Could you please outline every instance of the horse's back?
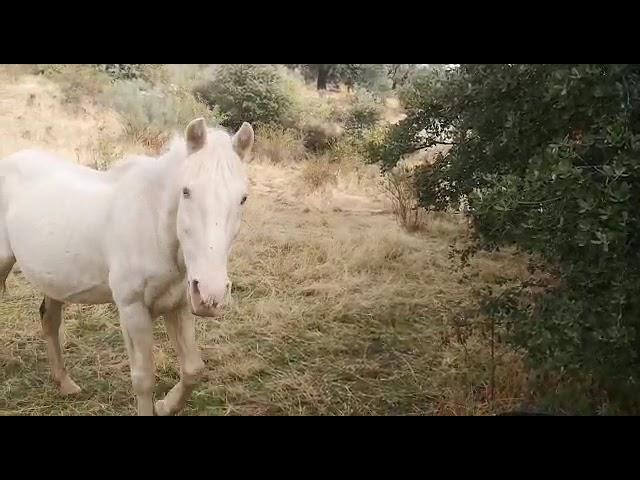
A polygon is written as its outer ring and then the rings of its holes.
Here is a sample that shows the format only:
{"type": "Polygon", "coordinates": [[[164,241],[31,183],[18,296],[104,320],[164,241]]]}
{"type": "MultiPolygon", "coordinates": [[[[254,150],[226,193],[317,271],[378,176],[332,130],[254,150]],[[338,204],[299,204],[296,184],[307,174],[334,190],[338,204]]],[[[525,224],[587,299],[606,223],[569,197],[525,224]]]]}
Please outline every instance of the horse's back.
{"type": "Polygon", "coordinates": [[[11,177],[22,182],[35,181],[43,177],[50,177],[58,173],[63,173],[68,176],[75,177],[82,181],[93,180],[93,181],[100,180],[103,176],[101,173],[88,167],[77,164],[61,156],[43,150],[35,149],[29,149],[16,152],[0,160],[0,177],[6,178],[11,177]]]}
{"type": "Polygon", "coordinates": [[[27,150],[12,155],[0,161],[0,194],[2,199],[3,227],[17,261],[26,277],[46,294],[61,301],[77,298],[82,301],[107,300],[110,294],[107,286],[108,274],[107,263],[102,247],[104,235],[108,225],[112,189],[104,175],[99,172],[72,163],[60,157],[37,150],[27,150]]]}

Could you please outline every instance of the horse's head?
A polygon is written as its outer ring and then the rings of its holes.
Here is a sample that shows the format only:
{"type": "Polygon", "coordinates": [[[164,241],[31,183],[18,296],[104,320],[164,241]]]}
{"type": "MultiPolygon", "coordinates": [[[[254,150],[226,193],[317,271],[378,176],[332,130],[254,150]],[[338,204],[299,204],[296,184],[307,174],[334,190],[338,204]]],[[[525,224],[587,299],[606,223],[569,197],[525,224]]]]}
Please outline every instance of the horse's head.
{"type": "Polygon", "coordinates": [[[187,277],[188,300],[193,314],[206,317],[219,316],[230,287],[227,271],[227,264],[232,244],[240,229],[243,206],[247,200],[247,180],[244,165],[254,143],[254,133],[250,124],[244,123],[234,136],[222,131],[207,129],[204,119],[192,120],[186,130],[187,155],[180,179],[180,198],[177,213],[177,234],[184,257],[187,277]]]}

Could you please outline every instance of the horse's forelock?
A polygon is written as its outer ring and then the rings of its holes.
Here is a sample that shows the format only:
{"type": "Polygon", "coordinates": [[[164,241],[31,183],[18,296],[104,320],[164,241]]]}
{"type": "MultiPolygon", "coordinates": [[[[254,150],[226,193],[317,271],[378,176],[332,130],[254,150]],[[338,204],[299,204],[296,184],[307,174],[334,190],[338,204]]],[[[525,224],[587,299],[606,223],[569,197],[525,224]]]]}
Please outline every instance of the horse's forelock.
{"type": "MultiPolygon", "coordinates": [[[[238,176],[243,174],[242,161],[239,160],[233,149],[232,142],[232,135],[227,131],[221,128],[211,128],[207,130],[207,139],[201,155],[195,154],[185,164],[184,174],[188,177],[196,177],[209,174],[215,172],[217,178],[229,180],[229,177],[238,176]]],[[[186,143],[184,138],[176,137],[172,142],[168,155],[182,156],[185,159],[187,155],[187,150],[186,143]]]]}

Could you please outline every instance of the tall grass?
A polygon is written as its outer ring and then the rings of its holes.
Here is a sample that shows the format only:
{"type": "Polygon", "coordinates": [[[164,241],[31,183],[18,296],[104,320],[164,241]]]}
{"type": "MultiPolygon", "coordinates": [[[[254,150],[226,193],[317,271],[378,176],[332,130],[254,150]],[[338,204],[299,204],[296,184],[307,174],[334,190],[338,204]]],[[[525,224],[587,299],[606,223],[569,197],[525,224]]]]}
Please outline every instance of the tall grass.
{"type": "Polygon", "coordinates": [[[288,164],[302,161],[307,158],[307,151],[305,147],[303,134],[300,131],[277,126],[263,126],[258,129],[256,133],[256,138],[255,155],[274,164],[288,164]]]}
{"type": "Polygon", "coordinates": [[[420,206],[418,202],[417,192],[412,174],[412,170],[406,167],[399,167],[385,174],[384,187],[391,201],[393,212],[397,222],[405,229],[410,232],[421,230],[425,226],[426,212],[420,206]]]}
{"type": "Polygon", "coordinates": [[[70,106],[72,109],[77,110],[85,100],[93,104],[100,98],[103,93],[109,89],[111,80],[108,74],[95,68],[86,65],[78,64],[47,64],[43,65],[39,65],[39,70],[46,78],[50,79],[60,85],[64,103],[70,106]]]}

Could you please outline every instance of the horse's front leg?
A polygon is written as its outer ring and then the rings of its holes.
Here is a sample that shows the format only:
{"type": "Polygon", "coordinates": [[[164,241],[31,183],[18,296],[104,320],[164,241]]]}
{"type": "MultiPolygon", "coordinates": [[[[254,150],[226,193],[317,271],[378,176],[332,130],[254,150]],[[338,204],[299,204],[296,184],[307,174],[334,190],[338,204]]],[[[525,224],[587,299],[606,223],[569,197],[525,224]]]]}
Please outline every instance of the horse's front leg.
{"type": "Polygon", "coordinates": [[[193,390],[199,382],[204,366],[201,356],[196,344],[194,318],[188,310],[184,309],[170,313],[164,316],[168,333],[175,346],[181,369],[179,382],[169,391],[164,399],[156,402],[156,413],[161,416],[172,415],[180,411],[185,405],[193,390]]]}
{"type": "Polygon", "coordinates": [[[154,364],[153,359],[153,328],[152,318],[147,308],[141,303],[133,303],[126,305],[118,305],[121,326],[129,358],[132,384],[137,399],[138,415],[153,416],[153,411],[154,364]]]}

